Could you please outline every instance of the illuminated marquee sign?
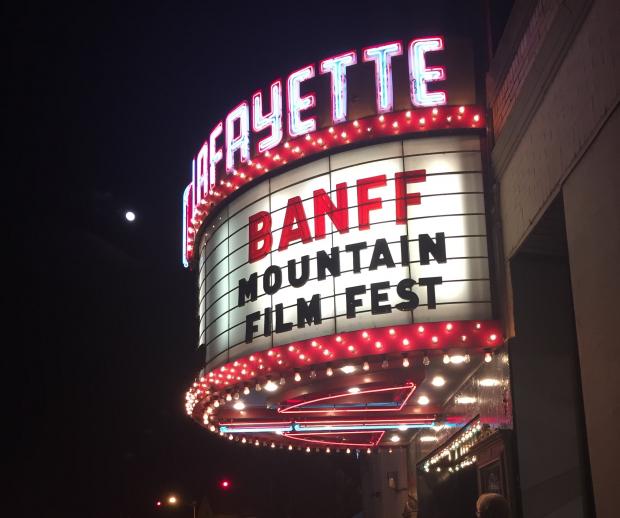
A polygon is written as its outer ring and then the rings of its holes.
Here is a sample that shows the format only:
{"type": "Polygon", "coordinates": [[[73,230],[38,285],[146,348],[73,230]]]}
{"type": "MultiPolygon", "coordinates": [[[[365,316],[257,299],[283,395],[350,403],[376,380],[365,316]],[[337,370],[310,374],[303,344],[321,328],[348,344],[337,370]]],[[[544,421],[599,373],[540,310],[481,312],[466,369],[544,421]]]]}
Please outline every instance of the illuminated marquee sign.
{"type": "Polygon", "coordinates": [[[478,136],[400,140],[331,155],[258,183],[252,190],[235,198],[221,210],[200,253],[200,343],[206,345],[207,361],[217,364],[254,352],[305,339],[359,329],[437,321],[487,319],[491,314],[481,157],[478,136]]]}
{"type": "Polygon", "coordinates": [[[193,257],[196,237],[203,221],[224,198],[252,179],[289,162],[315,153],[361,140],[408,131],[423,131],[444,128],[480,127],[480,113],[464,113],[464,106],[444,110],[439,118],[436,107],[448,104],[447,93],[443,87],[448,78],[444,64],[431,64],[445,61],[444,37],[414,38],[404,45],[401,40],[364,48],[360,53],[354,50],[342,53],[292,72],[285,81],[275,80],[266,91],[255,91],[250,101],[241,102],[214,126],[192,163],[192,181],[184,193],[183,261],[186,266],[193,257]],[[406,114],[404,119],[396,118],[384,119],[400,112],[406,114]],[[365,119],[367,134],[362,134],[359,123],[365,119]]]}
{"type": "Polygon", "coordinates": [[[416,429],[459,426],[461,416],[443,420],[441,403],[461,384],[447,369],[468,377],[502,343],[499,324],[493,320],[487,242],[480,129],[485,127],[484,112],[476,103],[471,48],[457,40],[434,37],[391,42],[341,53],[303,67],[257,91],[216,124],[194,158],[192,180],[184,192],[183,259],[199,271],[199,345],[206,361],[186,395],[186,412],[211,431],[242,444],[329,451],[382,448],[409,440],[416,429]]]}

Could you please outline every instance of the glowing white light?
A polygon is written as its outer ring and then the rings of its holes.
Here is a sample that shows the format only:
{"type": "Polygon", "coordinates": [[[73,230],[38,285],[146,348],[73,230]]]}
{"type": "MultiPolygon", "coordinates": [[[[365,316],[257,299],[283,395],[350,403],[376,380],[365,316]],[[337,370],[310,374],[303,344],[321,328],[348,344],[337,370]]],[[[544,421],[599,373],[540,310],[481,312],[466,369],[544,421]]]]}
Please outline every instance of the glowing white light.
{"type": "Polygon", "coordinates": [[[358,369],[353,365],[346,365],[340,368],[340,369],[343,373],[348,374],[350,374],[356,371],[358,369]]]}
{"type": "Polygon", "coordinates": [[[250,159],[249,130],[249,108],[248,103],[244,101],[232,110],[226,117],[226,132],[225,136],[226,144],[226,171],[231,172],[235,170],[234,163],[234,155],[236,151],[240,152],[239,162],[244,163],[250,159]],[[235,135],[235,121],[239,120],[239,135],[235,135]]]}
{"type": "Polygon", "coordinates": [[[194,204],[196,208],[204,196],[208,193],[209,185],[209,164],[208,160],[209,150],[209,142],[207,141],[203,143],[203,144],[196,158],[194,168],[195,172],[193,189],[194,197],[194,204]]]}
{"type": "Polygon", "coordinates": [[[449,361],[453,364],[459,364],[467,362],[467,357],[464,355],[454,355],[450,356],[449,361]]]}
{"type": "Polygon", "coordinates": [[[418,404],[423,405],[428,405],[430,401],[428,397],[426,396],[420,396],[418,399],[418,404]]]}
{"type": "Polygon", "coordinates": [[[436,376],[432,379],[431,384],[436,387],[441,387],[445,385],[445,380],[443,377],[439,376],[436,376]]]}
{"type": "Polygon", "coordinates": [[[484,359],[485,363],[490,363],[492,361],[492,357],[491,353],[487,352],[488,353],[485,353],[484,359]]]}
{"type": "Polygon", "coordinates": [[[346,68],[357,63],[356,52],[352,51],[320,61],[320,74],[331,73],[332,118],[334,124],[345,121],[347,117],[347,83],[346,68]]]}
{"type": "Polygon", "coordinates": [[[131,222],[135,221],[136,217],[135,213],[131,211],[127,211],[125,214],[125,219],[130,222],[131,222]]]}
{"type": "Polygon", "coordinates": [[[428,435],[424,435],[419,438],[420,443],[421,442],[437,442],[438,440],[438,438],[434,436],[428,435]]]}
{"type": "Polygon", "coordinates": [[[376,104],[378,113],[392,112],[393,108],[393,95],[392,72],[391,60],[393,56],[397,56],[402,54],[402,46],[401,42],[392,42],[378,46],[365,48],[363,51],[363,62],[375,61],[376,104]]]}
{"type": "Polygon", "coordinates": [[[348,389],[348,392],[353,394],[358,393],[359,393],[361,389],[358,387],[352,387],[348,389]]]}
{"type": "Polygon", "coordinates": [[[209,138],[209,191],[212,191],[215,185],[216,171],[216,166],[223,158],[223,152],[222,148],[217,148],[216,139],[223,133],[223,123],[220,121],[211,132],[209,138]]]}
{"type": "Polygon", "coordinates": [[[183,200],[182,223],[183,227],[182,246],[182,262],[185,268],[189,267],[188,256],[188,233],[189,229],[188,222],[191,218],[191,214],[187,214],[190,210],[190,194],[192,190],[192,184],[189,184],[185,189],[183,195],[183,200]]]}
{"type": "Polygon", "coordinates": [[[279,79],[271,84],[271,111],[263,115],[263,105],[262,92],[258,91],[252,97],[253,112],[252,113],[252,128],[254,132],[260,132],[270,127],[271,134],[257,142],[257,148],[260,154],[279,145],[283,137],[282,108],[282,84],[279,79]]]}
{"type": "Polygon", "coordinates": [[[492,378],[484,378],[486,379],[482,379],[479,381],[479,385],[483,387],[493,387],[498,386],[501,384],[500,380],[492,378]]]}
{"type": "Polygon", "coordinates": [[[469,396],[457,396],[455,399],[455,403],[458,404],[472,404],[476,403],[477,399],[475,397],[469,396]]]}
{"type": "Polygon", "coordinates": [[[445,71],[443,67],[426,67],[425,53],[429,52],[440,51],[444,49],[443,37],[431,37],[429,38],[415,39],[410,43],[408,56],[409,60],[410,88],[411,99],[413,104],[420,107],[426,106],[445,105],[447,101],[445,92],[441,91],[429,92],[427,84],[432,82],[445,80],[445,71]]]}
{"type": "Polygon", "coordinates": [[[313,107],[316,105],[316,98],[314,94],[309,94],[303,97],[300,96],[300,83],[314,77],[315,73],[314,65],[309,65],[301,69],[292,73],[289,77],[287,83],[288,119],[288,132],[291,137],[298,137],[316,130],[316,120],[314,117],[301,121],[301,112],[313,107]]]}
{"type": "Polygon", "coordinates": [[[408,430],[408,426],[406,425],[399,425],[397,430],[404,431],[408,430]]]}
{"type": "Polygon", "coordinates": [[[399,436],[395,434],[391,436],[390,439],[391,442],[395,443],[400,441],[400,436],[399,436]]]}
{"type": "Polygon", "coordinates": [[[263,388],[268,391],[271,392],[273,392],[277,390],[278,389],[278,385],[271,380],[269,380],[264,386],[263,388]]]}

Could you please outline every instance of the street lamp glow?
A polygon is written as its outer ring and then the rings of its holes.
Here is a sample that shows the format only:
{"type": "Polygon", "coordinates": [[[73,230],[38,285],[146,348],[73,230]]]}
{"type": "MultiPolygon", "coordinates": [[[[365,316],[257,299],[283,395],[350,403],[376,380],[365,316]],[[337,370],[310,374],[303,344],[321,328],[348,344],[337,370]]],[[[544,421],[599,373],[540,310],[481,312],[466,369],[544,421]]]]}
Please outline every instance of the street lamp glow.
{"type": "Polygon", "coordinates": [[[131,222],[135,221],[136,217],[136,214],[132,211],[126,211],[125,215],[125,219],[130,222],[131,222]]]}

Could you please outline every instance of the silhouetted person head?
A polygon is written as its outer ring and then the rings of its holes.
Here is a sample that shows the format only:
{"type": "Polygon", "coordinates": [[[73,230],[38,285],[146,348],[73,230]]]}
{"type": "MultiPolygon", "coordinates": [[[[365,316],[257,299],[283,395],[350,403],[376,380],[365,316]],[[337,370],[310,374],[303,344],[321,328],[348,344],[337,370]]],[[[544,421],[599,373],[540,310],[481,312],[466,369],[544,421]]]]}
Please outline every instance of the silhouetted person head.
{"type": "Polygon", "coordinates": [[[507,499],[502,495],[495,493],[482,493],[479,497],[476,503],[476,513],[479,518],[510,518],[510,508],[507,499]]]}

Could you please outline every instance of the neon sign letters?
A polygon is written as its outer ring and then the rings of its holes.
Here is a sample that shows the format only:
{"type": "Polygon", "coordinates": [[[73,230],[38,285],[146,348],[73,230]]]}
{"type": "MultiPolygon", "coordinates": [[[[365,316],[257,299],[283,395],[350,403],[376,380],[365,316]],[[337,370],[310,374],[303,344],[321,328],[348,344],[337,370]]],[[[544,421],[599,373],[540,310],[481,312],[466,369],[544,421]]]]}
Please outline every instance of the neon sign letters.
{"type": "MultiPolygon", "coordinates": [[[[392,71],[392,61],[403,54],[403,44],[399,40],[365,48],[361,52],[358,60],[358,52],[353,50],[322,60],[317,66],[310,64],[291,73],[285,81],[277,80],[271,84],[267,95],[260,91],[253,93],[251,102],[241,101],[223,120],[218,122],[210,132],[208,140],[202,145],[192,163],[192,180],[189,193],[184,196],[184,220],[186,224],[199,214],[206,198],[213,194],[223,175],[237,175],[238,166],[251,162],[252,146],[259,153],[264,154],[277,147],[286,139],[283,119],[286,118],[286,130],[288,138],[293,139],[309,135],[317,130],[318,124],[316,113],[318,95],[310,90],[309,81],[320,76],[328,76],[330,85],[331,111],[330,121],[333,126],[349,121],[348,104],[348,75],[350,67],[374,63],[376,113],[382,114],[394,111],[394,83],[392,71]]],[[[429,90],[430,84],[444,80],[446,76],[443,66],[427,66],[427,54],[444,50],[444,40],[441,36],[413,39],[408,45],[409,90],[412,107],[433,107],[447,104],[447,97],[445,91],[429,90]]],[[[184,258],[191,253],[184,228],[184,258]]]]}

